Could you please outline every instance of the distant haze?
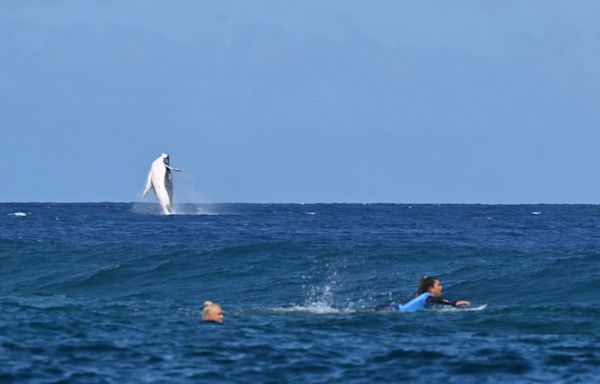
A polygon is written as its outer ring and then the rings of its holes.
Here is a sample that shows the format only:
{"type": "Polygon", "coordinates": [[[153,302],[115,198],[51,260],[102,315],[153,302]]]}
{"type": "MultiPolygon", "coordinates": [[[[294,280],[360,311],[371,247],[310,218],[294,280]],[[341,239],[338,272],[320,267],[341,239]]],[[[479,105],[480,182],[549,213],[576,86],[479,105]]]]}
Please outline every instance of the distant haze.
{"type": "Polygon", "coordinates": [[[171,155],[171,164],[187,172],[174,175],[176,200],[194,202],[599,203],[600,129],[600,2],[594,1],[294,1],[0,1],[0,143],[2,148],[0,201],[140,201],[150,163],[164,151],[171,155]]]}

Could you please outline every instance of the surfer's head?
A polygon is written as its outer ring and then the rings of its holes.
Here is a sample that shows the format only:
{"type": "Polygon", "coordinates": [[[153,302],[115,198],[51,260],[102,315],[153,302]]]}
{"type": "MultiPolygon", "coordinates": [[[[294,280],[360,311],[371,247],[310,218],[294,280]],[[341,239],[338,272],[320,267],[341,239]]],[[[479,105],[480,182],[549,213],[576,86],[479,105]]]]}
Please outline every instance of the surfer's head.
{"type": "Polygon", "coordinates": [[[434,276],[423,276],[419,281],[418,289],[417,291],[417,295],[421,295],[422,293],[429,292],[433,296],[442,296],[442,286],[438,278],[434,276]]]}
{"type": "Polygon", "coordinates": [[[203,309],[203,320],[208,321],[212,321],[220,323],[224,322],[224,317],[223,313],[224,313],[220,305],[209,301],[205,301],[203,309]]]}

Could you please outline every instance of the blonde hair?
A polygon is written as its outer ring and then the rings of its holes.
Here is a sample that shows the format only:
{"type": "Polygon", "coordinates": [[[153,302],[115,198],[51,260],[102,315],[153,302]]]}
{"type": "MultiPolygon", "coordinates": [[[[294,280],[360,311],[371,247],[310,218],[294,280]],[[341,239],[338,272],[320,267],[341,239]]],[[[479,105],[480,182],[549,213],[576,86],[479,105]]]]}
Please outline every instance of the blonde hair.
{"type": "Polygon", "coordinates": [[[204,302],[203,313],[203,318],[205,318],[209,315],[211,311],[215,306],[219,306],[218,304],[214,303],[211,301],[206,301],[204,302]]]}

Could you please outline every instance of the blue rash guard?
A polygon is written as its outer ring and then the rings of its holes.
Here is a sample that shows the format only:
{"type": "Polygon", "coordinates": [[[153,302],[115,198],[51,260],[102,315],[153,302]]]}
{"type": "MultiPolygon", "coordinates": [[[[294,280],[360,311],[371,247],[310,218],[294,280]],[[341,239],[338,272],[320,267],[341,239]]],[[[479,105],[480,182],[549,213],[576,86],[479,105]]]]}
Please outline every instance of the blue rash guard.
{"type": "Polygon", "coordinates": [[[450,301],[441,297],[433,297],[429,292],[425,292],[405,304],[390,304],[378,305],[374,310],[381,311],[401,311],[408,312],[421,310],[425,308],[430,305],[448,305],[455,306],[456,302],[450,301]]]}
{"type": "Polygon", "coordinates": [[[424,309],[427,305],[427,301],[431,295],[429,292],[425,292],[405,304],[398,304],[398,311],[415,311],[424,309]]]}

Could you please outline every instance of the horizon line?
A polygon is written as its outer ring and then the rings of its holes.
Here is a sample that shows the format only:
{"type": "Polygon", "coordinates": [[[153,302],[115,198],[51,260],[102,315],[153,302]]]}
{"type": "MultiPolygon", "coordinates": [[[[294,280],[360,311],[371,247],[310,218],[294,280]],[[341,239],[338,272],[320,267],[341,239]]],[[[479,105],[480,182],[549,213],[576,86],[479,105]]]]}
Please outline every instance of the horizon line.
{"type": "MultiPolygon", "coordinates": [[[[341,202],[337,201],[323,202],[260,202],[240,201],[238,202],[178,202],[173,205],[190,205],[194,204],[199,205],[240,204],[271,205],[322,205],[333,204],[360,205],[452,205],[600,205],[600,202],[593,203],[591,202],[528,202],[498,202],[494,203],[486,202],[380,202],[341,202]]],[[[108,204],[129,204],[160,205],[155,202],[125,201],[110,201],[106,200],[104,201],[6,201],[0,202],[0,204],[108,204]]]]}

